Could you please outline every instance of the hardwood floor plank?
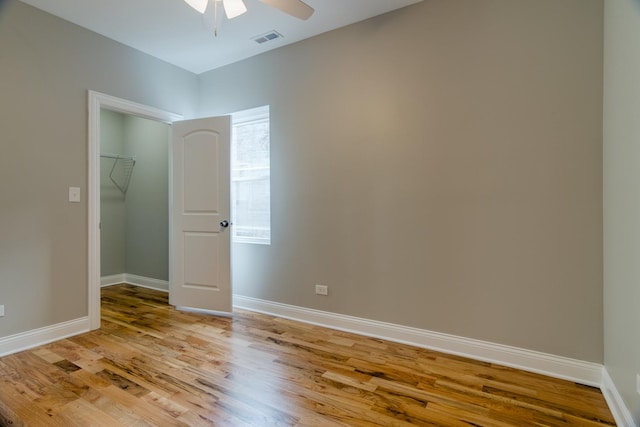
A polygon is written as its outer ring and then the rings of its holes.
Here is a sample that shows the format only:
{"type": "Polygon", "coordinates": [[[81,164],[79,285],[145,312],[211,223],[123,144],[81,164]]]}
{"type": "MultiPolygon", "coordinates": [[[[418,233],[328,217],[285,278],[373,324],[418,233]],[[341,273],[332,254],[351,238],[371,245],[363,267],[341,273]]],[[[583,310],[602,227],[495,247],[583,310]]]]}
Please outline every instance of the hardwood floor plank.
{"type": "Polygon", "coordinates": [[[327,426],[457,426],[609,426],[616,425],[599,389],[460,357],[237,309],[232,319],[177,311],[167,304],[167,294],[126,284],[102,289],[102,329],[63,340],[0,359],[0,426],[65,426],[327,426]]]}
{"type": "Polygon", "coordinates": [[[127,426],[137,426],[142,427],[153,426],[150,423],[140,418],[140,416],[133,410],[113,400],[106,396],[98,390],[92,390],[82,398],[85,400],[91,405],[97,408],[118,422],[118,425],[127,426]]]}
{"type": "Polygon", "coordinates": [[[111,385],[100,390],[101,394],[110,401],[128,410],[138,418],[154,426],[187,426],[184,422],[175,419],[159,411],[147,402],[113,385],[111,385]]]}
{"type": "Polygon", "coordinates": [[[59,412],[60,417],[65,424],[71,426],[94,426],[98,427],[102,426],[107,427],[121,425],[121,420],[113,417],[94,404],[83,399],[77,399],[65,405],[64,410],[59,412]]]}

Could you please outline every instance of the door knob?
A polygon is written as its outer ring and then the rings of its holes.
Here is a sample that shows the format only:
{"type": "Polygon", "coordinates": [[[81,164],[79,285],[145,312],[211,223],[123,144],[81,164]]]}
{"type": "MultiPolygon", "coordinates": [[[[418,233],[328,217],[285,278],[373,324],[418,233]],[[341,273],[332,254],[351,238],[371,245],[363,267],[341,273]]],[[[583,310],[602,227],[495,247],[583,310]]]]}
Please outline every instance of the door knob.
{"type": "Polygon", "coordinates": [[[219,223],[219,224],[222,229],[228,228],[227,227],[231,224],[226,220],[224,220],[219,223]]]}

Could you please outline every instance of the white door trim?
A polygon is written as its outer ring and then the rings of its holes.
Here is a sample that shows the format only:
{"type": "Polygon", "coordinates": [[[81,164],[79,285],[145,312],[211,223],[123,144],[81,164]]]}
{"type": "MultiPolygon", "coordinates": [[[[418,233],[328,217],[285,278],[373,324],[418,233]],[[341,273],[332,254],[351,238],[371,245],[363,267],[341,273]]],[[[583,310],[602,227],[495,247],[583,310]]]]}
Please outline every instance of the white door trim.
{"type": "MultiPolygon", "coordinates": [[[[180,115],[97,92],[88,90],[88,185],[87,192],[88,214],[88,315],[91,330],[98,329],[100,324],[100,230],[99,232],[100,211],[100,112],[102,108],[123,113],[170,124],[184,118],[180,115]]],[[[169,205],[173,204],[171,190],[169,190],[169,205]]],[[[171,156],[169,161],[169,173],[171,181],[171,156]]],[[[169,248],[171,248],[171,230],[169,236],[169,248]]],[[[169,155],[171,155],[170,144],[169,145],[169,155]]],[[[171,208],[168,213],[171,216],[171,208]]]]}

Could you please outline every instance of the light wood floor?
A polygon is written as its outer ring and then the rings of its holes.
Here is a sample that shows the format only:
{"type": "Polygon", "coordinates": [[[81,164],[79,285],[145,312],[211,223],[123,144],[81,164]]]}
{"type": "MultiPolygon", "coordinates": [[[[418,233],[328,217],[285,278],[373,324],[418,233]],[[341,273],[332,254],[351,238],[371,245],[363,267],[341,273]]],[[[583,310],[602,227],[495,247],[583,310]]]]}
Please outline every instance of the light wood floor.
{"type": "Polygon", "coordinates": [[[102,329],[0,359],[0,425],[65,426],[201,426],[401,426],[408,425],[453,426],[584,426],[615,425],[599,389],[481,362],[239,310],[232,319],[178,312],[168,306],[165,293],[124,285],[102,289],[102,329]]]}

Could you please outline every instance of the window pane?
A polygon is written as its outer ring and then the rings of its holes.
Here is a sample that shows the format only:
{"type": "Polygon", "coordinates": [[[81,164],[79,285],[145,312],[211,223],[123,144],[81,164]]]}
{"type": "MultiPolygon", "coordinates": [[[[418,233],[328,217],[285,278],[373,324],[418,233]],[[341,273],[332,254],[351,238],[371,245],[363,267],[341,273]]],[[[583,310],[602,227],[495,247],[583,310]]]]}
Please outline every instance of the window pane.
{"type": "Polygon", "coordinates": [[[231,161],[232,177],[232,203],[233,241],[238,242],[244,242],[270,244],[270,156],[269,113],[268,106],[233,114],[232,157],[231,161]]]}

